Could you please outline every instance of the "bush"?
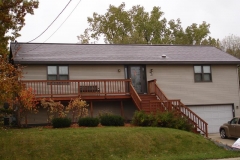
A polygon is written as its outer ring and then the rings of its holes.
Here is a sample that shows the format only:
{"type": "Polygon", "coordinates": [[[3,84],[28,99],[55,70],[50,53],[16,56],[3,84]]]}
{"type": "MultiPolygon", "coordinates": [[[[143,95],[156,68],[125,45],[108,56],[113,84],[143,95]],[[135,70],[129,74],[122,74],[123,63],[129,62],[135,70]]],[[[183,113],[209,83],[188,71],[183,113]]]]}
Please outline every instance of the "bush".
{"type": "Polygon", "coordinates": [[[159,113],[156,115],[156,119],[158,122],[158,126],[163,127],[173,128],[187,131],[191,131],[193,128],[192,124],[190,123],[189,123],[188,119],[184,117],[179,114],[176,113],[178,112],[173,111],[170,111],[166,112],[159,113]]]}
{"type": "Polygon", "coordinates": [[[53,128],[59,128],[70,127],[71,125],[71,119],[66,117],[62,118],[64,117],[59,117],[61,118],[53,118],[52,121],[53,128]]]}
{"type": "Polygon", "coordinates": [[[193,126],[192,124],[188,122],[187,118],[181,117],[175,124],[175,128],[178,129],[188,131],[192,131],[194,127],[193,126]]]}
{"type": "Polygon", "coordinates": [[[143,111],[136,111],[134,114],[132,121],[132,124],[138,126],[155,126],[162,127],[173,128],[182,130],[191,131],[193,128],[192,124],[187,120],[187,118],[181,116],[181,115],[174,111],[171,111],[163,112],[155,114],[147,114],[143,111]]]}
{"type": "Polygon", "coordinates": [[[138,126],[154,126],[157,125],[153,122],[155,122],[155,117],[151,114],[147,114],[143,111],[135,111],[132,121],[132,124],[138,126]]]}
{"type": "Polygon", "coordinates": [[[13,114],[14,113],[13,109],[9,109],[8,107],[8,109],[2,108],[0,108],[0,115],[1,113],[4,114],[13,114]]]}
{"type": "Polygon", "coordinates": [[[174,117],[177,115],[173,114],[175,113],[171,111],[167,111],[165,112],[157,113],[155,117],[156,117],[157,125],[158,126],[163,127],[174,128],[175,124],[174,124],[177,118],[178,117],[174,117]]]}
{"type": "Polygon", "coordinates": [[[78,125],[81,126],[94,127],[98,126],[99,122],[99,119],[97,118],[86,117],[84,118],[80,118],[78,121],[78,125]]]}
{"type": "Polygon", "coordinates": [[[100,123],[104,126],[124,126],[124,120],[121,116],[108,114],[104,114],[100,115],[100,123]]]}

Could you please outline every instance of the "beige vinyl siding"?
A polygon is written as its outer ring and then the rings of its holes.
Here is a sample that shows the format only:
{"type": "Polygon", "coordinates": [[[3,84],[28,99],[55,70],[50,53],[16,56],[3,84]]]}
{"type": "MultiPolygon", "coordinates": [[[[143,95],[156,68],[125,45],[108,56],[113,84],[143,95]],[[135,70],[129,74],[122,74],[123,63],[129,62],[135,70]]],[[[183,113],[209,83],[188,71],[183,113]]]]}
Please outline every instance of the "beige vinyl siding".
{"type": "Polygon", "coordinates": [[[23,76],[22,80],[47,80],[47,66],[45,65],[26,65],[28,66],[24,67],[23,72],[23,76]]]}
{"type": "MultiPolygon", "coordinates": [[[[124,79],[124,65],[69,65],[69,80],[92,79],[124,79]],[[118,71],[120,68],[120,72],[118,71]]],[[[29,65],[25,67],[23,71],[23,80],[47,80],[47,65],[29,65]]]]}
{"type": "MultiPolygon", "coordinates": [[[[212,82],[194,82],[194,76],[193,65],[147,65],[147,80],[156,79],[157,83],[169,99],[181,99],[184,104],[189,105],[217,104],[227,104],[234,103],[235,109],[239,104],[239,93],[238,76],[237,69],[236,65],[211,65],[212,77],[212,82]],[[153,75],[151,76],[149,72],[153,68],[153,75]]],[[[236,109],[237,114],[240,115],[239,109],[236,109]]]]}
{"type": "Polygon", "coordinates": [[[86,79],[124,79],[124,65],[70,65],[69,68],[69,75],[71,80],[86,79]],[[120,69],[120,72],[118,72],[118,69],[120,69]]]}

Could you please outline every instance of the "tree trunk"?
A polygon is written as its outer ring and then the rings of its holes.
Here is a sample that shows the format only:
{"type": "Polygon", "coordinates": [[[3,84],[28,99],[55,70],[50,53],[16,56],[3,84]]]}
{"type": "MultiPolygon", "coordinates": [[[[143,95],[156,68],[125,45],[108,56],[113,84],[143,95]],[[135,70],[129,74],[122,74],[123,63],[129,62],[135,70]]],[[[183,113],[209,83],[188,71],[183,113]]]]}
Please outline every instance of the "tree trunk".
{"type": "Polygon", "coordinates": [[[27,114],[27,113],[25,115],[25,127],[29,126],[28,125],[27,114]]]}
{"type": "Polygon", "coordinates": [[[21,120],[20,109],[17,109],[17,123],[18,127],[21,127],[21,120]]]}

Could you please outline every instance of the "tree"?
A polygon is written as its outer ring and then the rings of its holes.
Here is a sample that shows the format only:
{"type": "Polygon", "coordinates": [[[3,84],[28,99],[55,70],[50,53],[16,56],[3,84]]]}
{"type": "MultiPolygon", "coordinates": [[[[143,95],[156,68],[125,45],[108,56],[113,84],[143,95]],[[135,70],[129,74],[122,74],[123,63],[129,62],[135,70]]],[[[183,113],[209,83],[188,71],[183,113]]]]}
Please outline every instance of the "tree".
{"type": "Polygon", "coordinates": [[[20,91],[21,91],[22,87],[19,80],[21,79],[22,75],[22,67],[20,66],[15,66],[7,62],[4,58],[0,58],[0,104],[4,104],[2,103],[7,102],[11,105],[12,105],[12,100],[13,100],[15,96],[17,96],[20,91]]]}
{"type": "Polygon", "coordinates": [[[221,42],[220,43],[219,39],[215,39],[209,36],[208,39],[204,39],[201,44],[202,45],[208,45],[215,46],[215,47],[220,49],[221,47],[220,48],[221,42]]]}
{"type": "MultiPolygon", "coordinates": [[[[240,37],[234,35],[230,35],[228,36],[227,36],[222,40],[220,44],[221,46],[221,50],[222,50],[238,58],[240,58],[240,37]]],[[[238,72],[239,80],[240,82],[240,68],[238,68],[238,72]]]]}
{"type": "Polygon", "coordinates": [[[19,32],[25,24],[25,17],[27,13],[34,14],[33,9],[38,8],[38,4],[39,4],[37,0],[0,0],[0,93],[0,104],[5,102],[9,102],[10,106],[14,96],[18,95],[21,90],[22,85],[21,87],[19,80],[21,79],[22,75],[21,70],[22,72],[22,67],[8,63],[8,56],[7,58],[8,51],[8,47],[7,47],[9,40],[13,41],[14,40],[21,35],[17,32],[19,32]]]}
{"type": "Polygon", "coordinates": [[[76,118],[83,117],[87,116],[88,114],[88,108],[87,110],[88,105],[86,101],[82,100],[80,99],[82,98],[74,98],[76,99],[72,99],[69,103],[66,109],[67,110],[72,112],[72,121],[75,122],[76,122],[76,118]]]}
{"type": "Polygon", "coordinates": [[[34,14],[34,9],[39,7],[38,6],[39,2],[36,0],[0,0],[0,23],[1,21],[0,28],[0,55],[7,54],[7,47],[9,40],[13,41],[18,37],[20,36],[19,32],[25,24],[25,17],[27,13],[32,14],[34,14]]]}
{"type": "Polygon", "coordinates": [[[204,44],[206,45],[215,44],[216,40],[208,36],[210,33],[209,29],[211,25],[204,22],[199,25],[195,23],[189,26],[184,29],[182,28],[180,19],[167,21],[167,19],[163,17],[164,12],[162,12],[160,7],[154,7],[150,13],[145,11],[143,7],[138,5],[133,7],[127,11],[125,9],[125,3],[123,3],[117,7],[110,5],[106,13],[103,15],[98,14],[94,12],[92,17],[88,17],[89,28],[86,29],[82,35],[78,36],[80,43],[89,43],[91,39],[98,40],[103,37],[105,43],[114,44],[195,44],[199,45],[204,44]]]}
{"type": "Polygon", "coordinates": [[[49,99],[48,100],[44,98],[44,99],[41,100],[41,106],[46,109],[47,109],[47,118],[48,116],[47,120],[49,124],[50,124],[50,123],[52,119],[58,117],[56,118],[63,117],[61,118],[66,117],[66,113],[64,105],[63,104],[62,105],[60,101],[58,102],[53,101],[55,100],[49,99]]]}
{"type": "Polygon", "coordinates": [[[226,36],[221,42],[221,49],[226,52],[238,58],[240,58],[240,37],[233,35],[229,35],[231,36],[226,36]]]}
{"type": "Polygon", "coordinates": [[[21,125],[21,121],[20,118],[24,117],[25,119],[25,124],[26,128],[28,124],[28,119],[27,117],[29,112],[33,112],[36,113],[38,112],[37,107],[38,102],[37,101],[35,97],[34,92],[32,89],[33,88],[24,88],[19,92],[19,96],[17,97],[17,101],[19,105],[18,112],[19,113],[18,116],[19,119],[18,120],[19,125],[21,125]]]}

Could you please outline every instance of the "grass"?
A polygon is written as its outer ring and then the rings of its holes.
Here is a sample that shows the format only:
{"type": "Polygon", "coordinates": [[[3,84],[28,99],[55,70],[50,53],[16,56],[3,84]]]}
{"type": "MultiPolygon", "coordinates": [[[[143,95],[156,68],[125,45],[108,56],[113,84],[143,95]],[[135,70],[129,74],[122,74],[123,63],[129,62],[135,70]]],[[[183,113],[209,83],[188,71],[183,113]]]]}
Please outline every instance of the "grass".
{"type": "Polygon", "coordinates": [[[0,129],[0,160],[8,159],[29,160],[46,159],[50,160],[67,159],[79,159],[90,160],[94,159],[99,160],[103,159],[116,160],[124,159],[137,160],[145,159],[153,160],[157,159],[170,160],[196,160],[220,158],[233,157],[240,157],[240,152],[225,150],[217,146],[209,140],[199,135],[188,132],[172,129],[165,128],[141,127],[97,127],[93,128],[75,128],[53,129],[42,128],[20,129],[0,129]]]}

